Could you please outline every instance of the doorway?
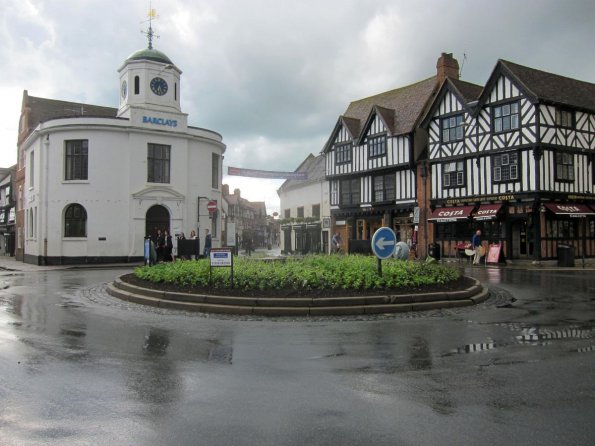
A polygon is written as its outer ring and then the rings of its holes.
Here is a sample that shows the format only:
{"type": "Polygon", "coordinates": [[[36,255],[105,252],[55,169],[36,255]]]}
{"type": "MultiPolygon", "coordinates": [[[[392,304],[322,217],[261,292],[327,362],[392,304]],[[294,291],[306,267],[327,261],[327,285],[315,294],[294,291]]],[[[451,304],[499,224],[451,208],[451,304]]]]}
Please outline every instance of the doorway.
{"type": "Polygon", "coordinates": [[[145,235],[150,235],[154,240],[158,230],[162,231],[166,230],[170,233],[170,215],[168,210],[164,206],[160,205],[155,205],[148,209],[146,216],[146,224],[145,235]]]}
{"type": "Polygon", "coordinates": [[[511,222],[511,259],[526,259],[533,255],[533,237],[531,229],[528,225],[527,219],[522,219],[511,222]]]}

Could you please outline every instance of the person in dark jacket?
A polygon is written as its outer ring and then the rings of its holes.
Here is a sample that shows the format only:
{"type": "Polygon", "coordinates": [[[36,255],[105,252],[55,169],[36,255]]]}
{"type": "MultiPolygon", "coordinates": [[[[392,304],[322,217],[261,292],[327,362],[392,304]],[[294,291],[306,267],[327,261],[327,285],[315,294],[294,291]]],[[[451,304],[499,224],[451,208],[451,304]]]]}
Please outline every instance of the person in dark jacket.
{"type": "Polygon", "coordinates": [[[210,232],[209,234],[209,229],[205,229],[205,236],[204,251],[203,253],[205,257],[209,257],[212,244],[212,238],[210,232]]]}

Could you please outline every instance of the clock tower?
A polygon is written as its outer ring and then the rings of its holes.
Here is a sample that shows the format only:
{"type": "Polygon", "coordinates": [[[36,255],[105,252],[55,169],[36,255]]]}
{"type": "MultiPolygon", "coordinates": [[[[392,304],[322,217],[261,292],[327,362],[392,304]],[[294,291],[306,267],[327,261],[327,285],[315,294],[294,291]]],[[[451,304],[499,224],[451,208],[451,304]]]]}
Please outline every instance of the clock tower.
{"type": "Polygon", "coordinates": [[[143,110],[147,113],[155,112],[175,115],[182,114],[180,106],[180,78],[182,71],[162,52],[153,48],[152,42],[154,34],[150,25],[147,33],[148,39],[148,47],[135,52],[128,57],[118,71],[119,75],[119,91],[120,103],[117,116],[124,118],[132,118],[133,110],[143,110]]]}

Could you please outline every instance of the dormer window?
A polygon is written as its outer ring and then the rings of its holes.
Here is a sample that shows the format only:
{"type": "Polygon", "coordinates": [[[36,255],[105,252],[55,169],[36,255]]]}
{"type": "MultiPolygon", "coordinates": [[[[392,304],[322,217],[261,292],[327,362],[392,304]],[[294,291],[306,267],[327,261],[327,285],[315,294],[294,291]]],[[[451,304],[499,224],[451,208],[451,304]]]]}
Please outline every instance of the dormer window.
{"type": "Polygon", "coordinates": [[[336,164],[345,164],[351,162],[351,143],[346,144],[338,145],[335,150],[335,160],[336,164]]]}
{"type": "Polygon", "coordinates": [[[564,109],[556,109],[556,125],[560,127],[571,128],[575,128],[575,114],[573,111],[564,109]]]}
{"type": "Polygon", "coordinates": [[[455,141],[459,141],[463,140],[464,135],[463,126],[463,113],[458,115],[444,118],[441,121],[441,128],[442,130],[441,135],[442,139],[442,143],[447,143],[455,141]]]}
{"type": "Polygon", "coordinates": [[[380,135],[382,136],[369,137],[367,142],[368,146],[368,157],[372,158],[382,156],[386,154],[386,135],[380,135]]]}
{"type": "Polygon", "coordinates": [[[518,101],[508,103],[499,105],[492,108],[493,131],[496,133],[505,132],[519,128],[519,105],[518,101]]]}

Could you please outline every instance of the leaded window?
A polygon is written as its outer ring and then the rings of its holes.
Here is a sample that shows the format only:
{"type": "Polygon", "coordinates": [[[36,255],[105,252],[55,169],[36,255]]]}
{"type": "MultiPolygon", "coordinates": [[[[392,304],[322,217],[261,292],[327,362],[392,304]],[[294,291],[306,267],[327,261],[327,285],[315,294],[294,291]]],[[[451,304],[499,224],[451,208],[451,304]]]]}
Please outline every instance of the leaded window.
{"type": "Polygon", "coordinates": [[[65,141],[65,180],[88,180],[88,140],[84,140],[71,140],[65,141]]]}
{"type": "Polygon", "coordinates": [[[371,158],[386,155],[386,135],[381,135],[383,136],[369,137],[367,142],[368,148],[368,156],[371,158]]]}
{"type": "Polygon", "coordinates": [[[374,197],[374,202],[379,202],[386,201],[395,200],[396,196],[395,179],[395,174],[391,174],[387,175],[382,175],[373,177],[374,197]]]}
{"type": "Polygon", "coordinates": [[[85,208],[79,204],[71,204],[66,208],[64,216],[64,237],[86,237],[86,230],[87,214],[85,208]]]}
{"type": "Polygon", "coordinates": [[[446,143],[463,140],[464,135],[463,126],[463,114],[458,115],[444,118],[441,120],[442,138],[442,143],[446,143]]]}
{"type": "Polygon", "coordinates": [[[341,205],[356,205],[360,204],[361,199],[360,186],[360,178],[343,180],[342,179],[340,186],[340,193],[341,205]]]}
{"type": "Polygon", "coordinates": [[[465,185],[465,165],[464,161],[456,161],[443,164],[442,181],[444,187],[457,187],[465,185]]]}
{"type": "Polygon", "coordinates": [[[573,181],[575,177],[574,176],[574,158],[572,154],[564,152],[557,152],[556,155],[556,180],[567,181],[573,181]]]}
{"type": "Polygon", "coordinates": [[[514,180],[519,180],[519,158],[517,152],[511,152],[509,153],[504,153],[492,156],[492,172],[493,180],[497,182],[502,182],[514,180]]]}
{"type": "Polygon", "coordinates": [[[573,111],[564,109],[556,109],[556,125],[562,127],[571,128],[575,128],[575,115],[573,111]]]}
{"type": "Polygon", "coordinates": [[[495,106],[492,109],[493,129],[495,133],[508,131],[520,128],[519,127],[519,103],[517,101],[495,106]]]}
{"type": "Polygon", "coordinates": [[[148,182],[157,183],[170,183],[170,154],[171,146],[158,144],[148,143],[148,155],[147,159],[148,171],[148,182]]]}
{"type": "Polygon", "coordinates": [[[352,153],[351,148],[351,143],[346,144],[338,145],[335,150],[336,153],[335,158],[336,164],[345,164],[351,162],[352,153]]]}

